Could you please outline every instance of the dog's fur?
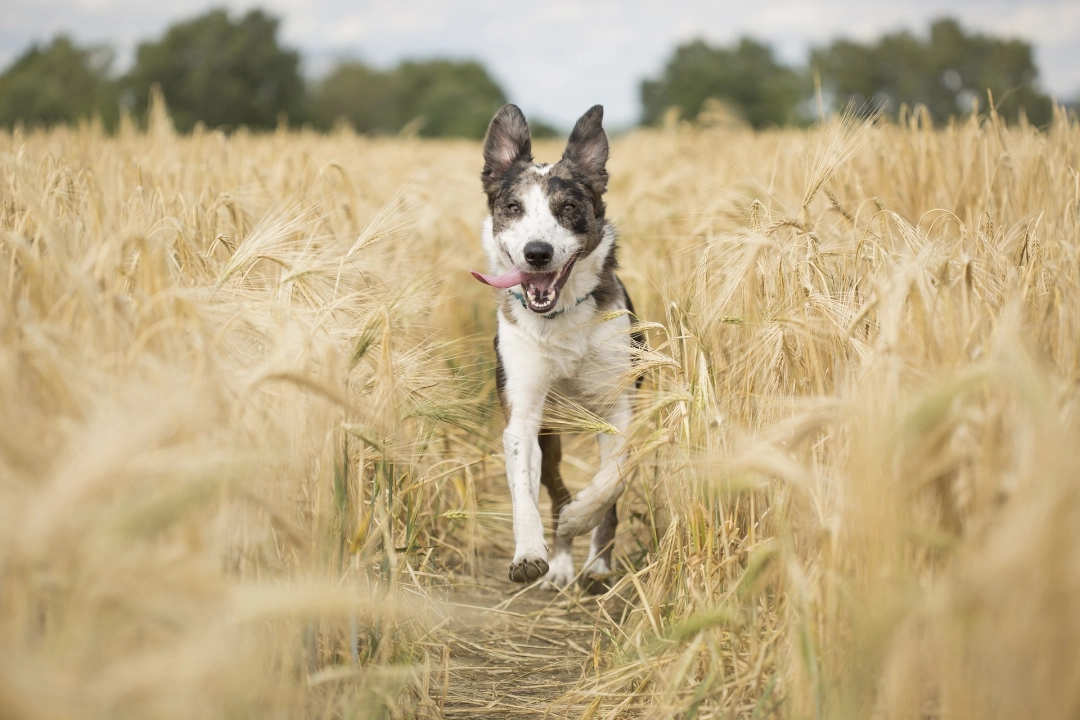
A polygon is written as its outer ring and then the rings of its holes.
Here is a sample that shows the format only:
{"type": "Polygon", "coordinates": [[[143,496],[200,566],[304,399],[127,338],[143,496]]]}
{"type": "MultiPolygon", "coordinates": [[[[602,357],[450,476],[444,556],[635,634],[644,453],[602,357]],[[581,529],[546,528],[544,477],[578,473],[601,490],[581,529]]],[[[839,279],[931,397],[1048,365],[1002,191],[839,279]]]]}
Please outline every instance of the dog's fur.
{"type": "Polygon", "coordinates": [[[602,126],[602,106],[594,106],[577,121],[560,162],[553,164],[534,164],[528,125],[520,109],[508,104],[493,117],[484,142],[484,169],[481,177],[490,213],[483,226],[483,243],[492,270],[510,277],[517,267],[553,278],[574,259],[554,306],[537,309],[536,297],[550,301],[550,294],[525,284],[501,290],[496,341],[498,391],[507,421],[503,437],[507,477],[512,497],[515,553],[507,574],[514,582],[531,582],[542,577],[556,587],[566,587],[575,577],[571,548],[572,537],[593,530],[584,576],[587,587],[611,571],[611,555],[617,521],[616,502],[623,489],[622,466],[626,458],[625,432],[630,424],[635,382],[620,390],[617,383],[632,375],[632,347],[644,339],[632,329],[633,309],[625,288],[616,276],[616,230],[605,218],[603,196],[607,187],[608,140],[602,126]],[[572,499],[560,476],[560,436],[542,427],[545,404],[553,393],[571,398],[608,421],[619,433],[599,436],[600,468],[589,486],[572,499]],[[537,500],[541,483],[549,490],[557,529],[549,556],[537,500]],[[536,253],[527,257],[525,247],[547,244],[550,261],[538,266],[536,253]]]}

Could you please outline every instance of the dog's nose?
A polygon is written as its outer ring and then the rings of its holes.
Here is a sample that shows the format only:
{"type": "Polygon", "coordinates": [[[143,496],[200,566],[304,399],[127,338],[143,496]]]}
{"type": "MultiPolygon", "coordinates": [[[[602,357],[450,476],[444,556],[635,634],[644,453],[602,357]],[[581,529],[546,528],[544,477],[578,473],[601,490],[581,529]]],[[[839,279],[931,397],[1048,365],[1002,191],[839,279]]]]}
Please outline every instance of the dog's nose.
{"type": "Polygon", "coordinates": [[[524,255],[527,262],[532,266],[536,268],[540,268],[548,264],[551,260],[553,256],[553,248],[551,244],[539,241],[531,241],[524,247],[524,255]]]}

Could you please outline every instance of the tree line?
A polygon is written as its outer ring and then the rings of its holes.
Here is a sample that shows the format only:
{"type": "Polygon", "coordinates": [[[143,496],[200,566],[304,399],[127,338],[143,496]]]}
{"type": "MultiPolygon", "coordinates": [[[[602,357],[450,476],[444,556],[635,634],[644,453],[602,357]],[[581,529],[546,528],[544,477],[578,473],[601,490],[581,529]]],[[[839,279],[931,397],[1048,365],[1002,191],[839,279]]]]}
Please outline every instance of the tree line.
{"type": "MultiPolygon", "coordinates": [[[[160,38],[139,44],[131,71],[117,77],[113,72],[114,54],[108,47],[80,47],[64,36],[28,49],[0,75],[0,126],[57,124],[97,115],[108,129],[116,126],[123,111],[137,118],[145,115],[152,86],[161,87],[177,130],[187,132],[199,122],[209,127],[269,129],[283,122],[326,130],[343,121],[366,133],[411,133],[433,137],[481,138],[493,113],[508,100],[505,92],[479,62],[447,60],[407,61],[383,70],[354,60],[340,62],[324,78],[306,84],[300,73],[300,54],[282,46],[278,39],[279,19],[257,9],[235,18],[223,10],[213,10],[170,26],[160,38]]],[[[657,76],[641,82],[642,125],[661,124],[667,116],[703,120],[719,102],[729,115],[756,128],[808,123],[817,117],[819,101],[834,109],[850,105],[858,112],[895,114],[901,105],[924,105],[937,122],[972,111],[974,102],[985,108],[989,92],[1000,115],[1013,122],[1023,113],[1036,126],[1050,121],[1053,101],[1040,90],[1031,44],[966,32],[954,19],[933,21],[925,37],[898,31],[866,44],[842,39],[812,50],[807,67],[793,67],[778,61],[770,47],[749,37],[728,46],[713,46],[700,39],[677,47],[657,76]]],[[[538,136],[554,134],[554,129],[539,122],[533,129],[538,136]]]]}
{"type": "Polygon", "coordinates": [[[686,118],[697,118],[710,99],[719,100],[754,128],[810,122],[820,111],[816,101],[819,91],[823,103],[833,109],[853,108],[854,112],[869,115],[880,111],[894,116],[901,106],[925,106],[936,122],[972,112],[974,102],[987,109],[991,97],[998,113],[1013,123],[1023,112],[1031,123],[1042,126],[1052,118],[1053,100],[1038,88],[1038,73],[1030,43],[965,32],[955,19],[933,21],[925,38],[903,31],[885,35],[874,42],[862,44],[844,39],[812,50],[807,68],[792,68],[777,61],[770,47],[746,37],[730,47],[713,47],[700,40],[678,47],[658,78],[642,81],[641,92],[644,124],[657,124],[672,107],[686,118]]]}
{"type": "MultiPolygon", "coordinates": [[[[208,127],[271,129],[283,121],[293,126],[308,124],[327,130],[343,119],[362,132],[396,133],[408,128],[422,136],[481,137],[493,113],[508,101],[505,93],[480,64],[470,61],[439,60],[404,63],[385,71],[354,61],[341,62],[324,78],[308,86],[301,77],[299,53],[282,46],[278,39],[279,19],[257,9],[235,18],[220,8],[170,26],[162,37],[138,45],[131,71],[116,78],[111,72],[114,56],[108,47],[81,48],[62,35],[43,47],[31,47],[0,76],[0,126],[12,127],[15,123],[50,125],[96,115],[110,129],[116,126],[122,111],[138,118],[146,115],[152,87],[159,86],[177,131],[188,132],[199,122],[208,127]]],[[[537,127],[541,136],[549,128],[537,127]]]]}

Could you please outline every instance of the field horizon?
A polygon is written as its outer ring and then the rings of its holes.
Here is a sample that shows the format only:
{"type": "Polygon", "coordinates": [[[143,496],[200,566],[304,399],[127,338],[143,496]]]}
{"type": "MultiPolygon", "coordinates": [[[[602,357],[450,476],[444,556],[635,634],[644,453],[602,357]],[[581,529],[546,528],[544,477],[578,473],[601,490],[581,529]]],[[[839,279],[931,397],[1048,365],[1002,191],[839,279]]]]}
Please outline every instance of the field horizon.
{"type": "MultiPolygon", "coordinates": [[[[807,130],[673,124],[612,139],[607,213],[620,231],[620,272],[648,335],[611,590],[600,597],[513,586],[504,579],[512,542],[493,367],[494,293],[468,276],[485,265],[478,234],[485,214],[479,142],[298,131],[176,134],[161,102],[143,130],[125,122],[113,136],[96,124],[0,134],[0,715],[13,718],[419,718],[524,716],[591,718],[1074,718],[1079,712],[1080,466],[1070,450],[1080,437],[1080,125],[1061,108],[1050,127],[1007,126],[992,112],[933,128],[926,112],[903,113],[897,122],[836,117],[807,130]]],[[[563,474],[576,491],[596,468],[594,433],[609,427],[567,406],[552,417],[565,436],[563,474]]],[[[562,141],[536,141],[537,160],[557,160],[562,141]]]]}

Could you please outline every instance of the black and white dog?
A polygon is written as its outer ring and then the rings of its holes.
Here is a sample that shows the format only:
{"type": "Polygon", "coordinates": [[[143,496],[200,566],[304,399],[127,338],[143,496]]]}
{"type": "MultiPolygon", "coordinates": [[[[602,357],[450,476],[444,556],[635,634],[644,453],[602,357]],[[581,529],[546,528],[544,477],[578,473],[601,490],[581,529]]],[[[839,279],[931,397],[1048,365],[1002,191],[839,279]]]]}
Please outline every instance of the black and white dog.
{"type": "Polygon", "coordinates": [[[571,549],[572,537],[593,530],[585,577],[609,573],[617,518],[615,504],[623,489],[622,467],[627,455],[625,432],[630,424],[635,383],[619,387],[633,373],[632,345],[643,343],[643,337],[632,330],[633,308],[624,287],[616,276],[616,232],[605,219],[608,143],[602,124],[603,108],[595,105],[576,122],[561,160],[554,164],[533,163],[529,127],[519,107],[506,105],[494,116],[485,138],[482,180],[490,211],[483,228],[483,242],[493,274],[472,273],[478,280],[502,290],[495,341],[497,386],[507,422],[503,437],[506,471],[512,499],[515,554],[508,571],[511,581],[526,583],[544,577],[549,584],[563,588],[575,578],[571,549]],[[559,436],[543,427],[545,403],[555,394],[570,398],[606,420],[618,433],[600,435],[600,467],[590,485],[571,500],[560,474],[561,445],[559,436]],[[538,504],[540,484],[546,487],[552,500],[556,531],[550,557],[538,504]]]}

